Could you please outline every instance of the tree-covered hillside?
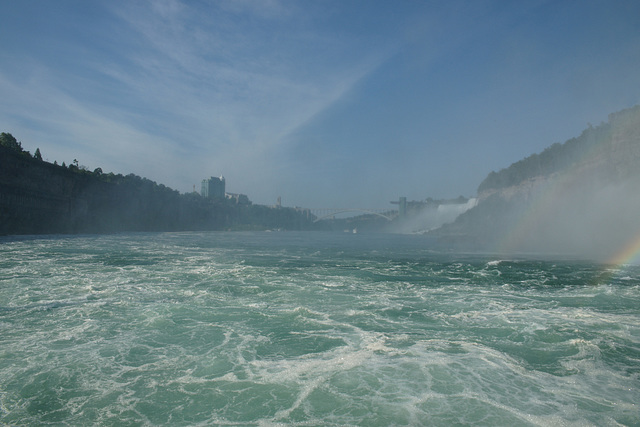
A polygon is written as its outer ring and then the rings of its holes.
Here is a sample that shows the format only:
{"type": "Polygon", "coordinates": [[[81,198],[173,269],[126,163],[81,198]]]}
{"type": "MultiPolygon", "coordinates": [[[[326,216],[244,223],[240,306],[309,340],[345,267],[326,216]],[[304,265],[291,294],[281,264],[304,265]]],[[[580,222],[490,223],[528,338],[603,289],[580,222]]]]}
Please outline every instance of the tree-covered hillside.
{"type": "Polygon", "coordinates": [[[290,208],[275,208],[236,202],[235,200],[202,198],[198,193],[181,194],[170,188],[134,174],[124,175],[104,172],[100,167],[91,172],[74,160],[69,166],[43,161],[39,147],[33,156],[10,133],[1,133],[0,138],[0,234],[98,233],[128,231],[169,231],[192,230],[259,229],[275,228],[290,229],[307,228],[311,226],[313,218],[306,212],[290,208]]]}
{"type": "Polygon", "coordinates": [[[596,127],[590,126],[577,137],[560,144],[554,144],[539,154],[532,155],[498,172],[493,172],[480,184],[477,205],[459,216],[456,220],[433,233],[446,247],[452,247],[503,252],[531,252],[543,254],[568,254],[606,260],[612,259],[617,253],[640,239],[640,222],[638,216],[640,205],[637,189],[640,184],[640,105],[609,115],[609,121],[596,127]]]}
{"type": "Polygon", "coordinates": [[[529,179],[540,176],[546,176],[566,170],[572,166],[582,163],[592,162],[600,160],[605,162],[612,143],[612,123],[618,119],[636,116],[640,113],[640,105],[611,115],[609,122],[594,127],[590,125],[579,137],[570,139],[562,144],[556,143],[547,148],[539,154],[533,154],[497,172],[491,172],[479,186],[478,193],[482,193],[489,190],[495,190],[517,185],[529,179]]]}

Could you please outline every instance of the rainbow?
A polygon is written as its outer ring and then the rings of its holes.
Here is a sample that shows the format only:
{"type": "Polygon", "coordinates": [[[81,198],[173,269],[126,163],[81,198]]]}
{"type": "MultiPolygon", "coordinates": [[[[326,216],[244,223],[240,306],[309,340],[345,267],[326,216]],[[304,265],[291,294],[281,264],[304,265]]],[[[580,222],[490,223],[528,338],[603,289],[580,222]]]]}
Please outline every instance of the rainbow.
{"type": "MultiPolygon", "coordinates": [[[[544,245],[545,239],[554,238],[553,232],[547,229],[548,224],[557,231],[559,226],[553,223],[556,213],[555,204],[562,203],[566,195],[571,193],[572,189],[579,185],[579,178],[575,179],[570,174],[558,177],[550,182],[543,182],[533,189],[528,207],[504,234],[498,242],[497,253],[508,253],[525,250],[536,247],[536,243],[541,243],[549,249],[549,245],[544,245]],[[539,242],[534,241],[540,238],[539,242]]],[[[609,265],[621,266],[626,265],[640,265],[640,224],[627,230],[629,234],[625,236],[620,234],[613,236],[608,245],[589,253],[588,249],[584,254],[590,256],[596,256],[601,261],[609,265]]],[[[567,242],[567,246],[559,249],[566,250],[579,249],[580,238],[573,242],[567,242]]],[[[568,230],[561,238],[570,239],[578,235],[572,234],[570,228],[575,224],[567,224],[568,230]]],[[[584,225],[574,227],[580,232],[584,229],[584,225]]],[[[589,238],[582,238],[582,244],[588,244],[589,238]]],[[[597,239],[597,235],[590,237],[591,241],[597,239]]],[[[578,217],[577,222],[581,222],[578,217]]]]}
{"type": "MultiPolygon", "coordinates": [[[[591,179],[590,164],[610,148],[611,141],[619,135],[626,135],[628,127],[640,125],[640,112],[637,108],[618,114],[623,119],[620,125],[615,126],[610,115],[609,125],[611,129],[603,134],[602,129],[595,128],[596,136],[590,136],[587,129],[578,139],[595,137],[600,140],[589,147],[571,164],[549,176],[529,179],[526,208],[512,224],[505,224],[504,232],[497,243],[496,252],[503,253],[535,249],[538,243],[544,244],[547,240],[555,241],[558,246],[566,244],[564,248],[558,247],[559,250],[580,249],[580,245],[587,245],[598,238],[597,232],[590,236],[584,236],[585,227],[591,224],[594,230],[598,229],[600,220],[589,211],[589,195],[583,196],[579,191],[585,191],[583,184],[591,179]],[[575,212],[567,214],[568,222],[563,228],[554,222],[563,212],[573,195],[577,196],[576,201],[586,204],[575,212]],[[634,122],[630,125],[625,122],[630,119],[634,122]],[[571,214],[575,216],[575,221],[571,221],[571,214]]],[[[601,261],[607,261],[613,265],[640,264],[640,229],[636,226],[632,226],[627,236],[613,236],[608,246],[600,248],[601,261]]],[[[616,221],[615,217],[603,219],[603,226],[609,221],[616,221]]],[[[637,208],[637,204],[627,205],[629,212],[637,208]]]]}
{"type": "Polygon", "coordinates": [[[639,233],[624,246],[622,250],[615,254],[609,261],[610,264],[613,264],[618,266],[632,264],[636,265],[640,265],[640,233],[639,233]]]}
{"type": "Polygon", "coordinates": [[[567,170],[555,174],[551,178],[540,181],[532,180],[530,183],[528,207],[504,234],[498,243],[498,252],[507,253],[529,247],[532,240],[539,236],[541,230],[545,230],[545,224],[552,224],[554,219],[555,206],[562,203],[564,198],[580,185],[580,177],[573,174],[567,170]]]}

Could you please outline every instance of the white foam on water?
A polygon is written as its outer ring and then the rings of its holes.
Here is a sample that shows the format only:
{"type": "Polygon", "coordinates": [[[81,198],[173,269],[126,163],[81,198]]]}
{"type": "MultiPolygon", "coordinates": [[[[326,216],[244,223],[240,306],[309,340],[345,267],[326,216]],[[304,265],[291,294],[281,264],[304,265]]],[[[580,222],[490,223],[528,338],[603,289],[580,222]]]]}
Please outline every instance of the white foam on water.
{"type": "Polygon", "coordinates": [[[627,271],[628,279],[595,286],[575,282],[582,272],[572,265],[565,275],[562,264],[507,264],[497,260],[445,262],[398,259],[382,250],[372,259],[350,249],[334,259],[336,251],[299,248],[253,253],[234,235],[228,249],[215,247],[207,238],[221,239],[225,236],[182,234],[95,237],[1,244],[3,267],[0,274],[0,325],[3,341],[0,358],[0,423],[114,424],[265,425],[449,425],[453,424],[530,425],[625,425],[638,419],[638,348],[640,341],[637,306],[639,277],[627,271]]]}

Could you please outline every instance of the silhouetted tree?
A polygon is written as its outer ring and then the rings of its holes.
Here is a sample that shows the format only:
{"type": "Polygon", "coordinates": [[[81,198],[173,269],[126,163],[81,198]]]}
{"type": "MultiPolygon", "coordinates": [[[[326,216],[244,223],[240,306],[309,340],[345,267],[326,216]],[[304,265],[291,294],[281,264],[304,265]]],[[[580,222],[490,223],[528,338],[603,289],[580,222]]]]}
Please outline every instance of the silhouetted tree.
{"type": "Polygon", "coordinates": [[[37,160],[43,161],[39,148],[37,148],[34,154],[34,158],[37,160]]]}
{"type": "Polygon", "coordinates": [[[2,132],[1,134],[0,132],[0,145],[10,149],[18,152],[22,152],[23,150],[20,142],[17,141],[15,137],[9,133],[2,132]]]}

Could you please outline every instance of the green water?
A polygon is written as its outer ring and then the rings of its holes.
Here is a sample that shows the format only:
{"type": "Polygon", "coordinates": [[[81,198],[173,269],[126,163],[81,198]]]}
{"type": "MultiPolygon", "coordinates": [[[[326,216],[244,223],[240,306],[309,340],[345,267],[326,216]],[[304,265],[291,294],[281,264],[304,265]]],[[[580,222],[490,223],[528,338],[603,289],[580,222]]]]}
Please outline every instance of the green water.
{"type": "Polygon", "coordinates": [[[0,245],[0,423],[8,425],[282,425],[327,426],[453,425],[520,426],[640,425],[640,268],[636,266],[613,267],[578,261],[436,253],[421,236],[312,233],[182,233],[2,239],[0,245]]]}

